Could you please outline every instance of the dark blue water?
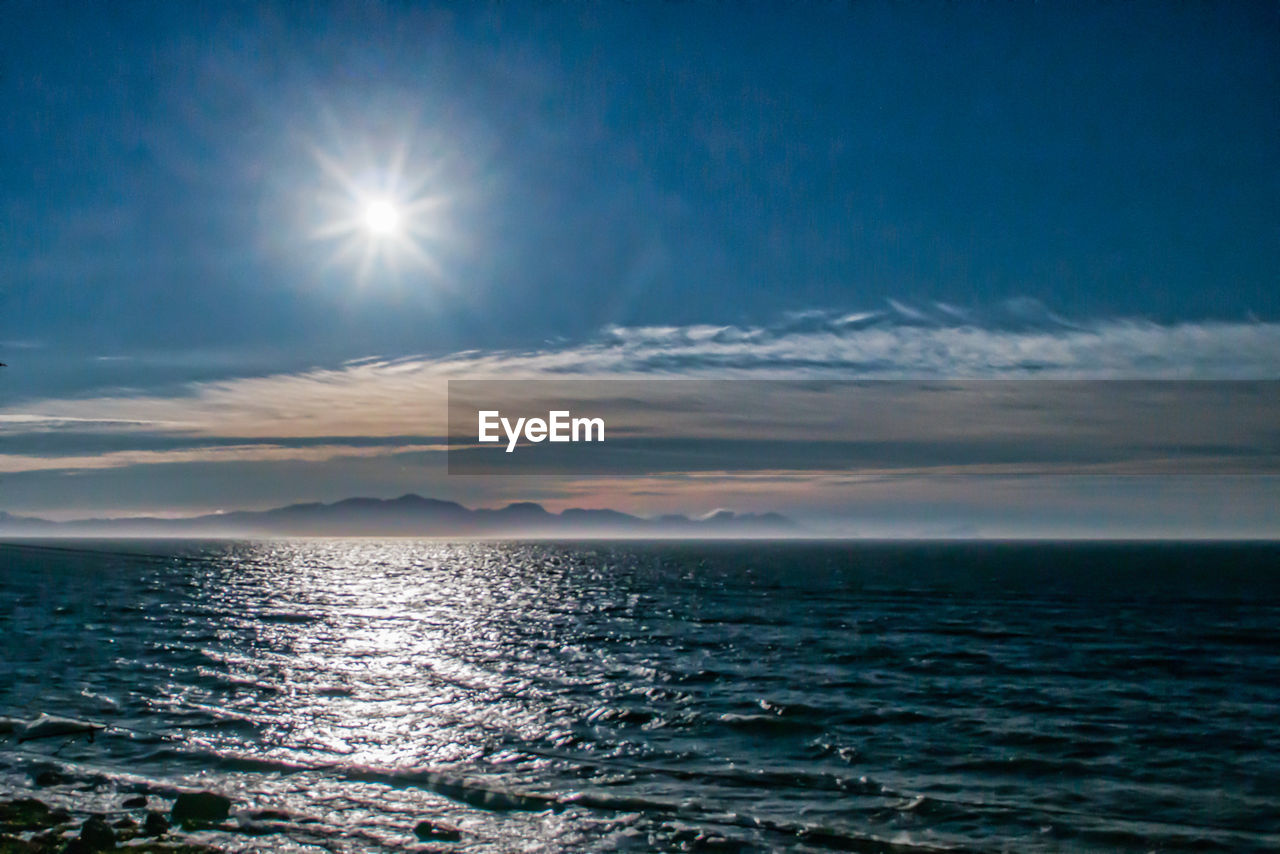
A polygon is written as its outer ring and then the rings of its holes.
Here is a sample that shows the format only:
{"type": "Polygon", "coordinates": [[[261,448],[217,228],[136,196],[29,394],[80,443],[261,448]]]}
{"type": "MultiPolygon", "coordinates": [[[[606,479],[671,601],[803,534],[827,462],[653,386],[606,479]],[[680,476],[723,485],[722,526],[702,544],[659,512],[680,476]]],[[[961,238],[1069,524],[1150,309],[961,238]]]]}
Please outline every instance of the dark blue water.
{"type": "Polygon", "coordinates": [[[4,741],[0,749],[0,789],[25,792],[38,770],[57,769],[67,780],[39,796],[83,810],[116,803],[124,790],[213,789],[236,799],[238,822],[265,808],[283,813],[256,837],[221,831],[206,838],[241,850],[404,850],[423,818],[460,829],[459,850],[1280,851],[1280,547],[1272,545],[1030,544],[515,544],[321,540],[259,543],[73,542],[0,546],[0,714],[22,719],[53,712],[112,725],[94,740],[4,741]]]}

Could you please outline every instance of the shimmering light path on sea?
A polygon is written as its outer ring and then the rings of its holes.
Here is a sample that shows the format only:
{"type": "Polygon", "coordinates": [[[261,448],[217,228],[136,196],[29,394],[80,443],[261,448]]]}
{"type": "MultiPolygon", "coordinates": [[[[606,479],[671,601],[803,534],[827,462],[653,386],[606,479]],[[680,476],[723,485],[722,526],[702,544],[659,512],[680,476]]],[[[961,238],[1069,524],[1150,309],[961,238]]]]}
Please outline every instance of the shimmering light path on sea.
{"type": "MultiPolygon", "coordinates": [[[[13,794],[29,788],[35,770],[56,766],[68,779],[40,796],[76,805],[117,803],[122,788],[202,787],[232,796],[239,810],[277,810],[270,845],[284,850],[403,850],[424,818],[461,831],[465,850],[928,850],[1027,851],[1268,850],[1280,847],[1280,549],[1273,546],[997,544],[528,544],[318,540],[256,543],[62,543],[55,549],[0,544],[0,714],[26,719],[47,711],[111,725],[96,741],[5,743],[0,750],[0,787],[13,794]]],[[[228,832],[208,835],[227,848],[261,848],[263,838],[228,832]]]]}

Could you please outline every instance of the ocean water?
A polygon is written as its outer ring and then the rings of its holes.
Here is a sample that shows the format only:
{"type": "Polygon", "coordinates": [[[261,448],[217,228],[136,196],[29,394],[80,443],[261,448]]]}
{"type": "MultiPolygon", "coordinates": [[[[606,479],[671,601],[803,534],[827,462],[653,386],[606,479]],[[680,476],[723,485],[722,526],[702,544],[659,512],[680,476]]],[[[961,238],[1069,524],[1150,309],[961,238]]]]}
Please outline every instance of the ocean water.
{"type": "Polygon", "coordinates": [[[432,842],[430,851],[1280,851],[1280,548],[1275,545],[776,543],[468,543],[316,540],[250,543],[73,542],[0,545],[0,715],[29,719],[46,712],[106,723],[96,738],[0,741],[0,790],[87,809],[118,805],[123,792],[206,788],[231,796],[246,832],[212,831],[200,837],[234,850],[399,851],[419,845],[412,828],[423,819],[460,830],[461,842],[432,842]],[[34,789],[41,770],[61,773],[64,782],[34,789]]]}

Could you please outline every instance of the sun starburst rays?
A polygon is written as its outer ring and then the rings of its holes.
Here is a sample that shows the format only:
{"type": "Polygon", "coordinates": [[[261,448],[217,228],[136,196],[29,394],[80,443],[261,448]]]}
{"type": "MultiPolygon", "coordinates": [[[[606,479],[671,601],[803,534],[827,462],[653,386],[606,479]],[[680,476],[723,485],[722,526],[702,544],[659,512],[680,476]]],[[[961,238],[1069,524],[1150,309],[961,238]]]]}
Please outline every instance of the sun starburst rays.
{"type": "Polygon", "coordinates": [[[444,238],[443,216],[447,201],[441,193],[432,191],[431,176],[425,169],[415,173],[407,167],[410,161],[407,145],[398,145],[380,163],[371,156],[341,160],[322,150],[312,152],[328,184],[318,195],[311,237],[332,247],[323,267],[350,270],[360,286],[380,277],[398,278],[408,274],[419,274],[439,279],[442,274],[438,250],[444,238]]]}

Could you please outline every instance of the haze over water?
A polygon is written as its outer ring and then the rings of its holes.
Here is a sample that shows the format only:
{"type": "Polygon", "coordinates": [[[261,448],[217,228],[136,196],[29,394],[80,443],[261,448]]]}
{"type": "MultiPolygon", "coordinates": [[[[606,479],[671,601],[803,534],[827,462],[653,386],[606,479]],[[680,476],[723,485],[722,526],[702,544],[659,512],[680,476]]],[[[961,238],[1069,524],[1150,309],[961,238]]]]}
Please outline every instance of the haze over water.
{"type": "Polygon", "coordinates": [[[318,540],[251,543],[120,542],[0,545],[0,714],[30,719],[44,711],[111,724],[95,741],[6,742],[0,752],[0,789],[26,793],[34,773],[54,766],[69,780],[39,791],[43,800],[116,804],[123,790],[199,787],[231,795],[239,811],[277,809],[264,837],[212,832],[218,844],[240,849],[373,851],[411,848],[414,824],[427,818],[462,831],[460,850],[1259,851],[1280,849],[1280,605],[1279,546],[1242,544],[531,544],[318,540]]]}

